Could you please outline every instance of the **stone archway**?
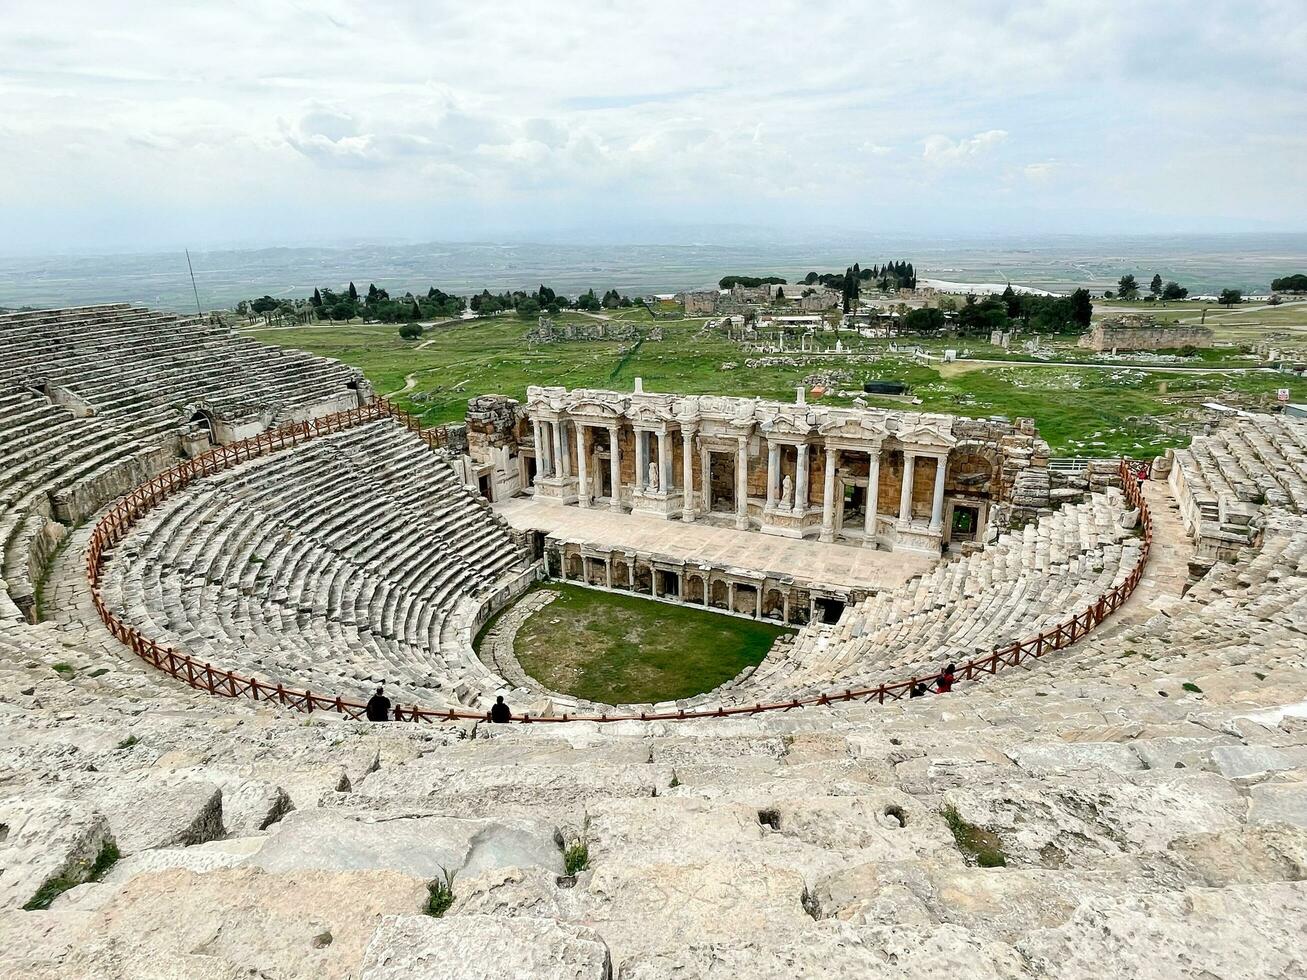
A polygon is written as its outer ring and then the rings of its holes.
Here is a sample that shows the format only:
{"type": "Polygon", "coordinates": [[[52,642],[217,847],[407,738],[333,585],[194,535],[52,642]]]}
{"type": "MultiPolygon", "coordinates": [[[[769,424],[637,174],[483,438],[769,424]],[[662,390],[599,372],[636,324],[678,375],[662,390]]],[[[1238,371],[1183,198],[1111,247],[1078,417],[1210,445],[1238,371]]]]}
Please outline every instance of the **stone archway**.
{"type": "Polygon", "coordinates": [[[704,579],[702,575],[690,573],[686,577],[686,593],[684,599],[687,603],[702,605],[704,604],[704,579]]]}
{"type": "Polygon", "coordinates": [[[710,605],[715,608],[724,609],[728,608],[730,590],[728,583],[720,579],[716,579],[711,582],[710,589],[710,605]]]}

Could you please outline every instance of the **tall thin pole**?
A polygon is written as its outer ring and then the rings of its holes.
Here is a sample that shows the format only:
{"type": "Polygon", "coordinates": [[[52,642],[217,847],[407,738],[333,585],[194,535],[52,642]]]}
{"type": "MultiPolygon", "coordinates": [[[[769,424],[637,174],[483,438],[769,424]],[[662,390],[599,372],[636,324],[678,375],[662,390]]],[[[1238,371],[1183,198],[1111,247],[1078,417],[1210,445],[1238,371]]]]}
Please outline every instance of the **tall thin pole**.
{"type": "Polygon", "coordinates": [[[186,259],[187,257],[188,268],[192,282],[197,311],[197,315],[203,316],[201,308],[192,265],[188,249],[185,249],[186,259]]]}

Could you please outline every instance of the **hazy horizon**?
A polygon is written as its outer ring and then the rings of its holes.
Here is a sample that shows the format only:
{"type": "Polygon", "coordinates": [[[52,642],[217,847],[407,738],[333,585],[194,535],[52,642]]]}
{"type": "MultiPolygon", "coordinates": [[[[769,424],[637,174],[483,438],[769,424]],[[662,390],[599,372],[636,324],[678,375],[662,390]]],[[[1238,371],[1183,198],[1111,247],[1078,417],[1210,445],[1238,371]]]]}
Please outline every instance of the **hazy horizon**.
{"type": "MultiPolygon", "coordinates": [[[[530,289],[542,282],[571,295],[591,287],[636,295],[710,286],[724,274],[781,275],[793,281],[808,271],[837,271],[856,261],[867,265],[900,259],[912,261],[920,277],[965,282],[1003,282],[1065,292],[1082,285],[1095,290],[1111,287],[1122,273],[1132,272],[1146,281],[1155,273],[1181,282],[1196,295],[1234,286],[1252,294],[1268,290],[1271,278],[1307,270],[1307,235],[1239,235],[1171,236],[1055,236],[915,238],[888,236],[843,239],[692,241],[671,244],[637,243],[444,242],[282,246],[258,249],[191,250],[202,308],[227,307],[254,296],[305,297],[317,286],[340,288],[353,279],[361,289],[372,282],[397,294],[430,286],[465,295],[474,290],[530,289]]],[[[0,306],[54,306],[109,302],[132,302],[182,310],[194,309],[195,300],[183,250],[0,257],[0,306]]]]}

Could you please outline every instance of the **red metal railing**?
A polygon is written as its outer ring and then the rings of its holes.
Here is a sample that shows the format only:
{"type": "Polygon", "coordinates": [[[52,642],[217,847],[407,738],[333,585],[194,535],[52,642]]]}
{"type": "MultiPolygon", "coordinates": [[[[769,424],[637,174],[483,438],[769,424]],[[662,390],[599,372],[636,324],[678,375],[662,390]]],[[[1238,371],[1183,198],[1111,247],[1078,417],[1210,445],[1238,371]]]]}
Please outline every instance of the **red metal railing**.
{"type": "MultiPolygon", "coordinates": [[[[323,435],[387,417],[420,435],[434,449],[448,444],[445,431],[424,429],[415,418],[379,397],[367,406],[292,425],[210,451],[167,470],[120,499],[94,527],[87,553],[87,573],[95,609],[110,632],[144,661],[188,685],[216,696],[271,702],[300,712],[332,711],[352,719],[364,718],[365,703],[276,685],[216,668],[158,643],[122,621],[103,601],[99,587],[108,548],[120,541],[141,515],[195,480],[323,435]]],[[[1015,642],[958,666],[954,678],[959,681],[974,681],[1074,644],[1121,607],[1137,587],[1148,561],[1152,542],[1152,523],[1146,501],[1130,460],[1122,460],[1120,471],[1126,498],[1139,510],[1142,541],[1139,558],[1123,582],[1098,597],[1082,611],[1031,638],[1015,642]]],[[[941,672],[866,688],[848,689],[784,701],[677,711],[590,715],[570,714],[514,717],[520,723],[663,721],[726,717],[859,701],[878,704],[907,698],[915,685],[938,682],[941,672]]],[[[429,722],[488,719],[488,712],[396,706],[393,714],[396,721],[429,722]]]]}

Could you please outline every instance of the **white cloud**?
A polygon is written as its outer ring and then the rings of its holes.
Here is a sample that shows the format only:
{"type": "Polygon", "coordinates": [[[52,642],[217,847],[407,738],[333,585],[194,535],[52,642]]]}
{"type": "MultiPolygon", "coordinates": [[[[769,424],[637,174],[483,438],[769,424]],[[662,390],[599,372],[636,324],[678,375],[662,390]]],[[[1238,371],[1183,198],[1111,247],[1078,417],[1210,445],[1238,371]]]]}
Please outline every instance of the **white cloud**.
{"type": "Polygon", "coordinates": [[[446,0],[345,0],[106,4],[99,0],[7,0],[5,21],[20,27],[0,35],[1,184],[14,207],[0,208],[0,241],[13,248],[58,245],[69,228],[42,218],[63,208],[91,226],[128,211],[152,219],[121,226],[125,245],[144,227],[202,228],[217,238],[244,229],[243,213],[326,234],[423,234],[414,213],[440,214],[442,233],[474,236],[491,206],[511,214],[526,235],[562,214],[602,213],[634,220],[759,222],[790,213],[793,225],[874,224],[886,202],[912,201],[920,215],[983,231],[985,216],[971,216],[955,202],[984,200],[1014,181],[1056,186],[1069,213],[1097,213],[1121,200],[1220,202],[1237,182],[1240,213],[1252,219],[1307,223],[1307,184],[1296,178],[1307,114],[1303,27],[1287,27],[1284,0],[1252,0],[1238,11],[1215,0],[1193,0],[1184,19],[1196,29],[1175,36],[1167,6],[1126,8],[1111,0],[1055,0],[1023,5],[887,0],[876,11],[873,46],[857,12],[833,0],[650,4],[624,0],[485,0],[475,6],[446,0]],[[1213,145],[1209,120],[1236,114],[1245,137],[1213,145]],[[1164,34],[1183,47],[1184,58],[1158,59],[1155,37],[1164,34]],[[195,208],[183,226],[172,216],[178,199],[195,208]],[[1204,64],[1203,72],[1180,71],[1171,64],[1204,64]],[[355,213],[322,204],[350,201],[355,213]],[[728,38],[730,57],[713,46],[728,38]]]}
{"type": "Polygon", "coordinates": [[[1022,167],[1022,173],[1027,179],[1035,181],[1043,181],[1054,175],[1060,168],[1060,164],[1055,160],[1029,163],[1022,167]]]}
{"type": "Polygon", "coordinates": [[[946,136],[938,134],[932,135],[923,140],[923,159],[936,163],[953,163],[976,157],[990,150],[1007,139],[1008,133],[1000,129],[992,129],[955,141],[946,136]]]}

